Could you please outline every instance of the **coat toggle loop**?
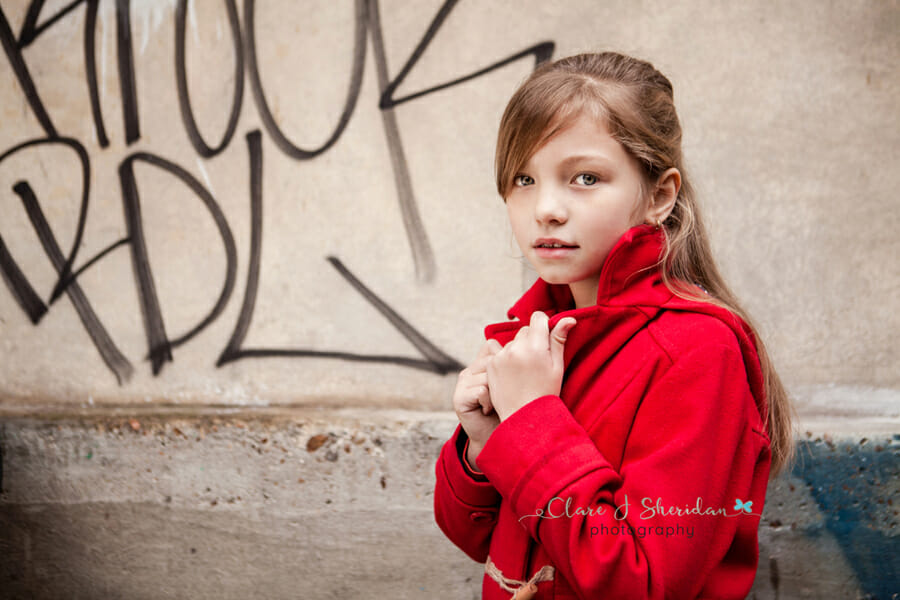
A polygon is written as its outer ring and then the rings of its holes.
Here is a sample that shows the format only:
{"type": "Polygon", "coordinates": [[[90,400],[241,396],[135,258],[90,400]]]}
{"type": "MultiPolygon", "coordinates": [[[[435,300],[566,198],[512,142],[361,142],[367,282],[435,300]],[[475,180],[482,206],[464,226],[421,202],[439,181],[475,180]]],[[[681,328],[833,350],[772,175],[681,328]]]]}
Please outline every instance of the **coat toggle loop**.
{"type": "Polygon", "coordinates": [[[485,565],[485,572],[492,579],[504,590],[508,592],[513,592],[512,600],[529,600],[534,597],[537,590],[537,583],[546,581],[550,581],[554,579],[554,567],[546,565],[536,572],[527,582],[513,579],[506,578],[488,555],[485,565]],[[521,596],[518,592],[522,592],[521,596]]]}

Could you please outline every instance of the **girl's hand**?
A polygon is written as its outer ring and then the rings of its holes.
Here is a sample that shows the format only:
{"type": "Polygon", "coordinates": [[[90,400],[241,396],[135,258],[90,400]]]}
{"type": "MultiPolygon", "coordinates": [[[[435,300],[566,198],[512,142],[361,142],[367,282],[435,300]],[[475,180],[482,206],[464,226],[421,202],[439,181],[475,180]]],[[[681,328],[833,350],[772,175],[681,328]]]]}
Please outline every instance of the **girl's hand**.
{"type": "Polygon", "coordinates": [[[493,406],[501,421],[536,398],[560,393],[564,367],[563,350],[568,333],[577,321],[569,316],[560,320],[551,332],[549,328],[549,318],[542,312],[533,312],[529,325],[519,330],[515,338],[499,351],[490,361],[487,368],[487,379],[493,406]]]}
{"type": "Polygon", "coordinates": [[[460,373],[453,397],[453,407],[462,426],[469,438],[468,462],[475,467],[475,459],[495,428],[499,425],[500,419],[494,410],[488,386],[487,365],[495,354],[500,351],[501,345],[494,339],[487,341],[482,347],[475,361],[460,373]]]}

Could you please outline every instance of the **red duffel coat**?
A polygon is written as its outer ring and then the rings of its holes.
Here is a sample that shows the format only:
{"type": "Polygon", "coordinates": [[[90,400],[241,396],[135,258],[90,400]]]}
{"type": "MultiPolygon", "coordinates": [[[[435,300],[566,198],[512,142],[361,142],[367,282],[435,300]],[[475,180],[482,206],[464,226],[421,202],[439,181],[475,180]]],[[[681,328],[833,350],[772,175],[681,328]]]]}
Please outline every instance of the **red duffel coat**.
{"type": "MultiPolygon", "coordinates": [[[[642,224],[627,231],[610,252],[602,268],[597,305],[576,310],[568,287],[538,280],[508,312],[512,321],[487,326],[486,336],[507,344],[537,309],[550,315],[550,328],[565,315],[578,319],[565,344],[566,368],[560,395],[536,398],[497,426],[477,459],[484,476],[475,475],[463,461],[466,434],[459,426],[437,461],[434,506],[437,523],[450,540],[478,563],[490,559],[506,579],[526,581],[546,564],[555,567],[554,579],[539,583],[537,599],[745,598],[752,586],[758,562],[757,530],[764,502],[771,458],[763,381],[752,333],[743,321],[723,308],[674,296],[662,282],[655,264],[661,253],[663,232],[642,224]]],[[[486,574],[482,586],[484,600],[508,600],[512,595],[486,574]]]]}

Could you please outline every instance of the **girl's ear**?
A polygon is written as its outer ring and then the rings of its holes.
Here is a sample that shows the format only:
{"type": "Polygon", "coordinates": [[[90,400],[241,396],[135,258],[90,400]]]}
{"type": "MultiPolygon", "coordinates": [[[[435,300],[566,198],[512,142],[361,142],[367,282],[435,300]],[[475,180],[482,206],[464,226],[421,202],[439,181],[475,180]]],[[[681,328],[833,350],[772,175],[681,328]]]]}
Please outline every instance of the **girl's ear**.
{"type": "Polygon", "coordinates": [[[681,186],[681,175],[677,168],[668,168],[659,178],[653,192],[650,205],[645,214],[645,222],[655,225],[665,220],[671,212],[673,208],[681,186]]]}

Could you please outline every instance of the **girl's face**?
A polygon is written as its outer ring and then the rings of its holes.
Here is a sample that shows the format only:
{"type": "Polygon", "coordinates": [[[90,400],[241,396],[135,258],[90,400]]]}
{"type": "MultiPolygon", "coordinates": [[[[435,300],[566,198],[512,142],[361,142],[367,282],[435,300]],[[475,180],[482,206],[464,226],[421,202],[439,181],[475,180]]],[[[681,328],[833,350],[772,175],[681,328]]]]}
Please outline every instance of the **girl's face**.
{"type": "Polygon", "coordinates": [[[543,280],[549,283],[569,285],[578,308],[596,304],[600,270],[611,248],[628,229],[646,220],[648,210],[643,210],[642,174],[637,163],[610,134],[602,121],[583,114],[573,124],[557,133],[533,154],[523,169],[517,175],[505,202],[513,232],[521,251],[543,280]]]}

